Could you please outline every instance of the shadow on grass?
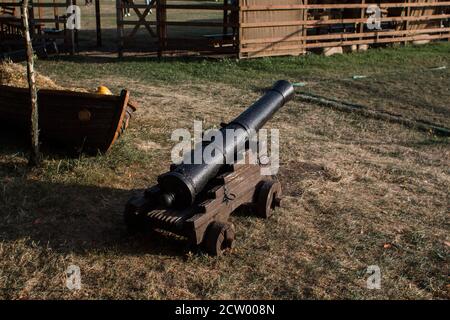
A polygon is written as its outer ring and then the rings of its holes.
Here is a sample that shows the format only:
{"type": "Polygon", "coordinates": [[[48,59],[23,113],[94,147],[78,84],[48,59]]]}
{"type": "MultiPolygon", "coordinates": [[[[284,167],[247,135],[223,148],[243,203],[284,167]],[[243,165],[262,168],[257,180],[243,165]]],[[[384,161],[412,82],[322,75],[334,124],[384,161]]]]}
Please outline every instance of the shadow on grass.
{"type": "MultiPolygon", "coordinates": [[[[26,157],[29,152],[31,144],[30,137],[26,128],[17,128],[6,125],[6,126],[0,129],[0,157],[5,156],[19,154],[23,155],[26,157]]],[[[95,153],[83,153],[73,147],[70,147],[61,143],[50,142],[40,136],[40,150],[42,154],[46,156],[49,155],[54,159],[78,158],[81,154],[89,156],[95,156],[95,153]]]]}
{"type": "Polygon", "coordinates": [[[187,241],[156,231],[150,231],[143,235],[129,235],[126,230],[122,215],[125,204],[134,191],[103,187],[38,181],[20,177],[6,177],[2,174],[3,181],[0,196],[0,242],[13,241],[21,239],[26,239],[35,245],[50,248],[54,251],[62,253],[86,253],[97,251],[111,250],[117,253],[127,255],[137,255],[146,254],[179,256],[184,254],[187,247],[187,241]]]}
{"type": "MultiPolygon", "coordinates": [[[[0,137],[0,242],[27,239],[30,243],[62,253],[69,253],[73,252],[88,253],[94,251],[112,250],[125,255],[137,255],[146,254],[179,256],[184,255],[188,246],[187,241],[171,235],[154,231],[150,231],[144,235],[131,235],[127,233],[123,218],[123,211],[126,203],[136,190],[130,190],[79,184],[39,180],[36,176],[36,171],[28,167],[26,159],[29,145],[26,135],[19,135],[9,132],[1,132],[0,137]]],[[[49,153],[54,158],[68,158],[61,150],[52,148],[56,153],[49,153]]],[[[45,149],[47,156],[50,149],[45,149]]]]}

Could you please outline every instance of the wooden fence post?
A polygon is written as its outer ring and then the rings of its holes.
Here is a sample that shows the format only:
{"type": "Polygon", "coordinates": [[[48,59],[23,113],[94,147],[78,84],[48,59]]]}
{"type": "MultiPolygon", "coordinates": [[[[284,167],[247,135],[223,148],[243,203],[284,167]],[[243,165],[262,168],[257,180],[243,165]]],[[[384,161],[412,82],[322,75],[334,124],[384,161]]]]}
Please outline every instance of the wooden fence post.
{"type": "MultiPolygon", "coordinates": [[[[228,32],[228,28],[226,24],[230,23],[229,22],[228,15],[228,9],[224,9],[223,16],[223,20],[224,24],[223,29],[223,35],[222,39],[225,39],[228,32]]],[[[224,6],[225,8],[228,7],[229,3],[229,0],[224,0],[224,6]]]]}
{"type": "Polygon", "coordinates": [[[167,41],[167,27],[166,22],[167,18],[166,5],[166,0],[156,0],[156,8],[157,18],[156,16],[157,22],[156,21],[157,26],[158,46],[158,57],[162,57],[164,54],[165,49],[167,41]]]}
{"type": "Polygon", "coordinates": [[[116,10],[117,30],[117,43],[118,49],[117,47],[118,53],[118,57],[121,58],[123,57],[124,43],[124,27],[123,22],[124,18],[123,9],[123,4],[122,0],[116,0],[116,10]]]}
{"type": "Polygon", "coordinates": [[[101,23],[101,13],[100,0],[95,0],[95,7],[96,23],[96,27],[97,43],[97,47],[101,47],[102,45],[101,23]]]}
{"type": "MultiPolygon", "coordinates": [[[[302,26],[302,35],[304,39],[303,38],[302,44],[303,48],[302,49],[302,53],[303,55],[307,53],[307,46],[308,26],[305,22],[302,26]]],[[[303,21],[307,21],[308,19],[308,0],[304,0],[303,3],[306,7],[303,11],[303,18],[302,16],[303,21]]]]}

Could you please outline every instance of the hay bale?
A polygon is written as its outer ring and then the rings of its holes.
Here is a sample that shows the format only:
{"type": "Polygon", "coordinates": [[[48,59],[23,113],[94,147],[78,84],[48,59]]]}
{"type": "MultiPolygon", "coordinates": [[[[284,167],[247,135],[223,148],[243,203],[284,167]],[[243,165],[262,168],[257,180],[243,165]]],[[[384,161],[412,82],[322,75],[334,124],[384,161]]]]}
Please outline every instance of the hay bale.
{"type": "MultiPolygon", "coordinates": [[[[28,87],[27,75],[27,71],[25,67],[21,65],[10,62],[0,62],[0,85],[4,85],[24,88],[28,87]]],[[[65,89],[55,83],[49,78],[36,73],[36,83],[39,88],[51,89],[60,90],[65,89]]]]}
{"type": "MultiPolygon", "coordinates": [[[[431,40],[427,39],[423,39],[421,40],[416,40],[412,41],[413,45],[422,45],[427,44],[431,42],[431,40]]],[[[423,34],[424,37],[429,36],[429,34],[423,34]]]]}
{"type": "Polygon", "coordinates": [[[364,52],[368,50],[369,49],[369,45],[367,44],[360,44],[362,45],[358,45],[358,51],[360,52],[364,52]]]}
{"type": "MultiPolygon", "coordinates": [[[[23,88],[28,88],[27,73],[26,67],[9,61],[0,62],[0,85],[4,85],[9,86],[23,88]]],[[[35,71],[36,80],[36,84],[39,90],[40,89],[63,90],[67,90],[79,92],[88,92],[90,91],[83,88],[69,87],[64,87],[57,84],[51,79],[36,72],[35,71]]]]}
{"type": "Polygon", "coordinates": [[[327,47],[323,49],[323,54],[326,56],[331,56],[337,54],[343,54],[343,47],[327,47]]]}

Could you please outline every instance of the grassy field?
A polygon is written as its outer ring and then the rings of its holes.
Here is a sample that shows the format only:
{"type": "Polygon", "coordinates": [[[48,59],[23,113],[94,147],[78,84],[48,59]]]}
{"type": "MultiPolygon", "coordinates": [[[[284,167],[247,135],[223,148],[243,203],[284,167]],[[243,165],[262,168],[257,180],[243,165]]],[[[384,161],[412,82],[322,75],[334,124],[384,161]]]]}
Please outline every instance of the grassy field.
{"type": "Polygon", "coordinates": [[[418,47],[393,48],[326,58],[321,56],[263,59],[237,62],[233,60],[127,58],[123,60],[86,56],[56,58],[37,62],[37,70],[64,85],[93,88],[103,83],[116,92],[127,86],[141,106],[128,131],[110,153],[93,157],[82,155],[73,159],[46,150],[43,168],[31,170],[26,165],[26,147],[6,133],[0,137],[0,297],[19,299],[47,298],[204,299],[210,298],[287,299],[373,299],[377,298],[426,299],[448,298],[450,155],[449,140],[398,125],[344,113],[296,100],[288,104],[267,127],[281,129],[281,179],[285,196],[284,206],[268,221],[245,215],[232,216],[237,230],[236,248],[219,258],[189,252],[185,240],[159,234],[130,237],[126,234],[122,219],[123,206],[133,192],[154,184],[157,175],[168,170],[171,146],[170,135],[175,128],[192,128],[193,120],[203,120],[208,127],[231,119],[252,102],[278,78],[307,83],[301,90],[427,121],[450,127],[450,69],[432,70],[436,67],[450,66],[450,44],[443,43],[418,47]],[[82,290],[70,292],[65,286],[65,270],[72,263],[81,268],[82,290]],[[368,265],[379,265],[382,273],[382,290],[368,290],[366,286],[368,265]],[[351,80],[354,75],[366,75],[365,79],[351,80]]]}

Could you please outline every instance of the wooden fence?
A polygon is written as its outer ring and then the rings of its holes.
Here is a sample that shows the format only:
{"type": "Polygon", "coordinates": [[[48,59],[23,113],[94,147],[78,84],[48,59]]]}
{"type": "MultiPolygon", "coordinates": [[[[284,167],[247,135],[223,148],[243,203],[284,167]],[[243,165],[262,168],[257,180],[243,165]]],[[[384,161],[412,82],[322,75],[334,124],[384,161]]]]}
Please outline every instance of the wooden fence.
{"type": "Polygon", "coordinates": [[[362,46],[391,43],[402,43],[414,41],[424,41],[450,38],[450,29],[448,23],[450,16],[450,1],[419,0],[389,1],[381,1],[359,0],[352,1],[298,0],[240,0],[240,23],[239,54],[241,58],[290,54],[294,55],[318,48],[343,47],[349,47],[354,50],[362,46]],[[369,21],[370,14],[366,11],[370,8],[379,8],[380,17],[369,21]],[[371,27],[375,21],[380,23],[378,30],[371,27]]]}
{"type": "MultiPolygon", "coordinates": [[[[45,45],[49,43],[56,44],[65,51],[74,54],[77,42],[77,30],[68,30],[66,27],[68,15],[67,14],[67,8],[71,5],[76,5],[76,0],[53,0],[52,2],[46,1],[35,0],[30,2],[30,32],[34,45],[45,45]]],[[[15,8],[6,14],[0,14],[0,52],[4,52],[12,51],[23,46],[23,41],[21,33],[22,23],[20,16],[21,6],[21,1],[17,0],[11,0],[8,2],[0,1],[0,8],[15,8]]]]}
{"type": "Polygon", "coordinates": [[[122,0],[117,0],[118,33],[119,55],[122,54],[128,43],[132,43],[139,27],[145,28],[153,42],[153,48],[159,55],[190,51],[200,53],[232,54],[242,58],[282,55],[299,55],[308,51],[322,48],[343,47],[355,50],[378,44],[399,43],[445,39],[450,39],[450,1],[426,0],[350,0],[346,1],[328,0],[226,0],[220,2],[185,0],[153,0],[150,5],[134,4],[125,5],[122,0]],[[172,12],[181,12],[188,14],[190,12],[210,12],[215,19],[185,19],[173,18],[172,12]],[[379,29],[374,29],[368,24],[370,16],[367,10],[375,5],[380,16],[373,21],[380,23],[379,29]],[[125,19],[123,13],[127,6],[139,19],[125,19]],[[170,32],[171,28],[184,28],[185,32],[170,32]],[[196,37],[186,35],[193,30],[205,30],[196,32],[196,37]],[[126,25],[133,28],[128,34],[124,33],[126,25]],[[150,10],[154,11],[152,19],[148,19],[150,10]]]}
{"type": "Polygon", "coordinates": [[[230,54],[236,54],[236,39],[231,32],[234,30],[237,37],[237,21],[233,23],[229,21],[229,13],[233,11],[237,12],[239,7],[228,4],[228,0],[222,0],[223,3],[202,2],[190,0],[181,1],[171,0],[151,0],[149,4],[138,4],[116,0],[117,16],[118,52],[121,57],[124,50],[137,40],[137,31],[142,28],[147,35],[149,48],[157,51],[158,55],[187,52],[230,54]],[[200,12],[212,15],[214,19],[188,19],[189,15],[194,15],[200,12]],[[133,18],[127,19],[125,15],[128,10],[133,18]],[[184,20],[178,16],[186,16],[184,20]]]}
{"type": "MultiPolygon", "coordinates": [[[[241,58],[283,55],[300,55],[312,50],[326,50],[330,48],[342,48],[346,50],[364,50],[371,46],[393,43],[423,42],[450,38],[450,1],[436,0],[222,0],[218,2],[195,0],[150,0],[148,4],[143,0],[116,0],[117,22],[117,46],[120,57],[127,50],[153,52],[158,55],[183,54],[191,53],[200,54],[232,55],[241,58]],[[371,29],[369,9],[375,5],[380,15],[378,21],[380,29],[371,29]],[[128,9],[131,15],[125,15],[128,9]]],[[[31,17],[32,37],[35,42],[61,41],[66,52],[74,53],[77,46],[77,31],[66,29],[68,5],[75,4],[77,0],[34,0],[32,4],[31,17]]],[[[11,45],[18,32],[10,18],[2,19],[0,14],[0,49],[11,45]]],[[[16,19],[20,14],[20,0],[4,1],[0,0],[0,8],[17,8],[16,19]]],[[[101,44],[100,31],[100,1],[96,0],[97,44],[101,44]]]]}

